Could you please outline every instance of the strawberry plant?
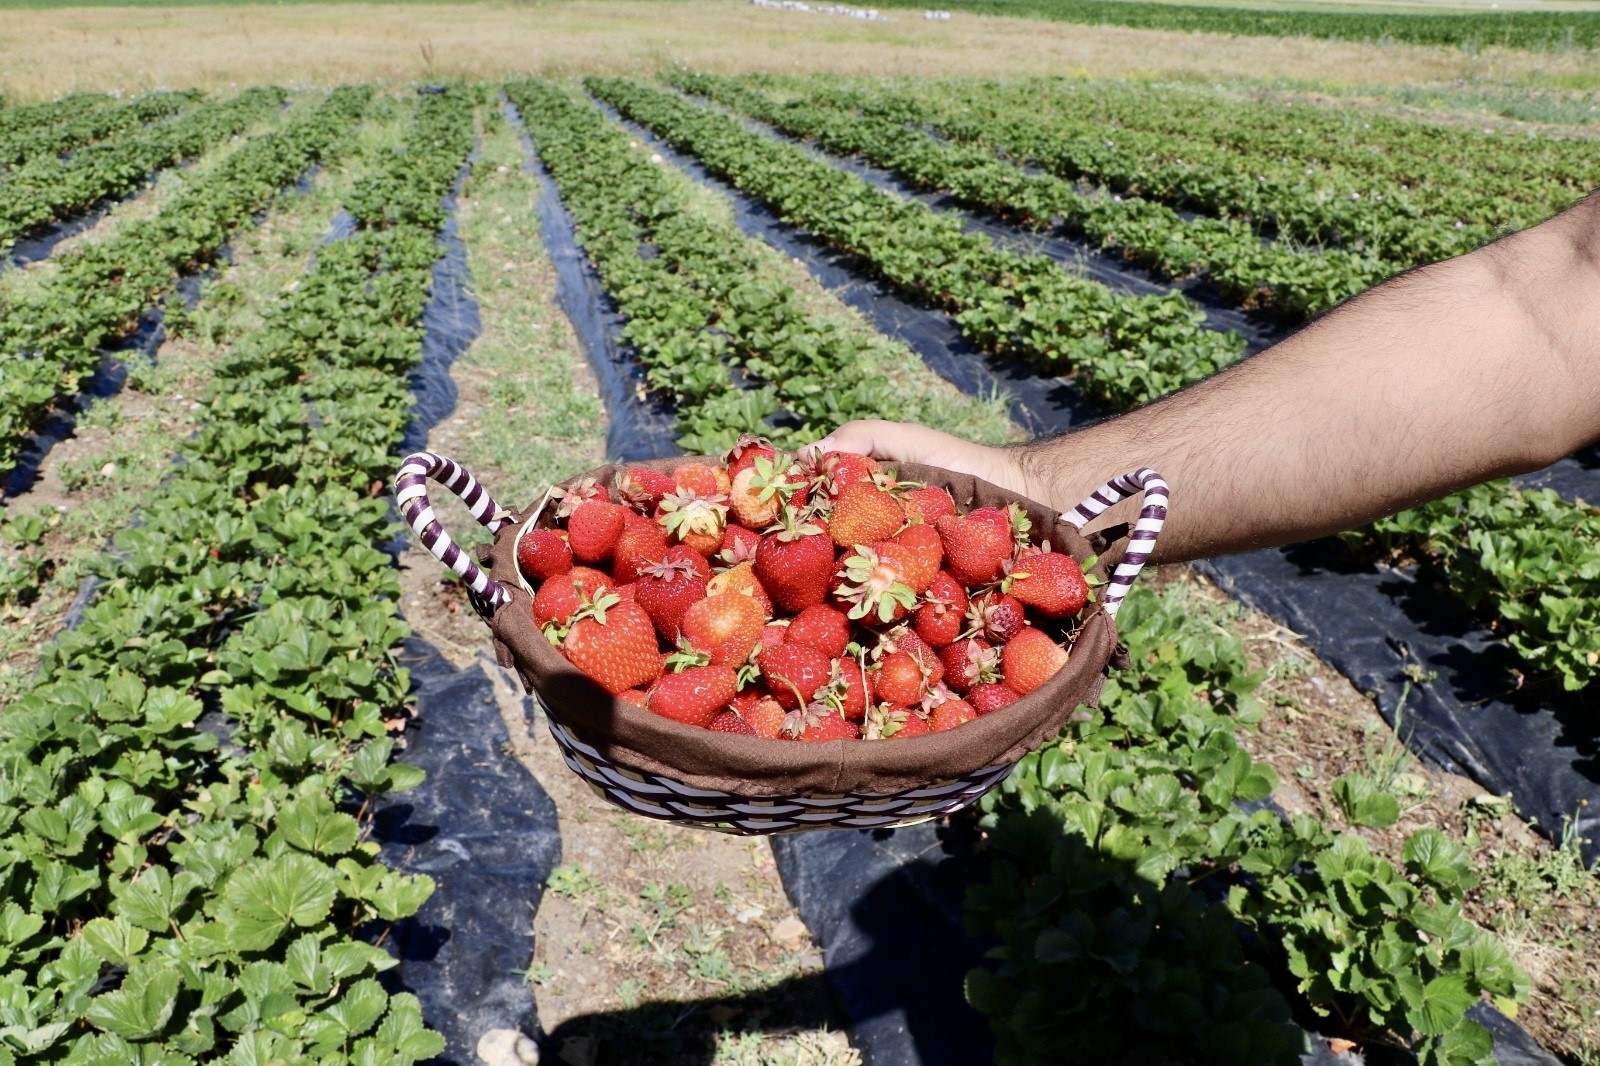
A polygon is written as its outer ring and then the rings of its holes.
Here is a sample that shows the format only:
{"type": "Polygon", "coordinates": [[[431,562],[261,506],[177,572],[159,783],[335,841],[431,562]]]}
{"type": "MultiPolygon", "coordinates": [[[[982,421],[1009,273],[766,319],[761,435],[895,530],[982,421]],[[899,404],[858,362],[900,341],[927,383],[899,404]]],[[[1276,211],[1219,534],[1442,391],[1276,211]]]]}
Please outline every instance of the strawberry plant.
{"type": "Polygon", "coordinates": [[[145,94],[123,104],[89,107],[61,122],[21,129],[9,135],[0,135],[0,166],[15,166],[37,156],[56,155],[179,114],[201,97],[197,90],[183,91],[159,91],[145,94]]]}

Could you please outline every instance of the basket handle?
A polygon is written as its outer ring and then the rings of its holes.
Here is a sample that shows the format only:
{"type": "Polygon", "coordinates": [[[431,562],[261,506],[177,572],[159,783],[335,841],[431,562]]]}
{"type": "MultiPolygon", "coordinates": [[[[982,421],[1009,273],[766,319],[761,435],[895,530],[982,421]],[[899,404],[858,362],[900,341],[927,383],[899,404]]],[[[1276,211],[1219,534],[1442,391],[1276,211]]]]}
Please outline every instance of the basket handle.
{"type": "Polygon", "coordinates": [[[1140,468],[1107,481],[1070,512],[1062,515],[1062,521],[1080,530],[1090,521],[1121,501],[1143,492],[1144,504],[1130,537],[1128,548],[1111,578],[1104,602],[1105,614],[1114,617],[1152,552],[1168,511],[1169,487],[1161,476],[1149,468],[1140,468]]]}
{"type": "Polygon", "coordinates": [[[465,581],[474,608],[486,619],[510,600],[510,595],[501,584],[490,579],[451,538],[438,521],[428,498],[427,479],[435,479],[465,503],[475,519],[493,534],[511,521],[511,517],[464,467],[449,458],[430,452],[418,452],[405,457],[394,482],[395,499],[405,519],[426,548],[465,581]]]}

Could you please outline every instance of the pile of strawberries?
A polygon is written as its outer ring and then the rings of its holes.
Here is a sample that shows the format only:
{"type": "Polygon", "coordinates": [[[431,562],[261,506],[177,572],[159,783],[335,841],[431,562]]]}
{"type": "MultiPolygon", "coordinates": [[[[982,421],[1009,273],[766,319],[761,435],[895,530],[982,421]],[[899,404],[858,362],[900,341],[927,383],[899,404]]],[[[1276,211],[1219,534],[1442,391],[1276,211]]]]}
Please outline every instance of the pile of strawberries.
{"type": "Polygon", "coordinates": [[[870,458],[833,451],[809,463],[780,454],[763,438],[746,436],[725,456],[726,466],[691,459],[668,473],[642,468],[624,470],[611,493],[591,478],[559,491],[558,529],[525,528],[517,540],[518,567],[535,591],[532,609],[536,623],[567,659],[611,693],[668,719],[721,732],[800,741],[901,738],[948,730],[1004,707],[1045,684],[1067,660],[1067,651],[1034,622],[1071,620],[1092,597],[1091,580],[1071,557],[1031,543],[1025,510],[980,508],[961,516],[947,490],[901,480],[870,458]]]}

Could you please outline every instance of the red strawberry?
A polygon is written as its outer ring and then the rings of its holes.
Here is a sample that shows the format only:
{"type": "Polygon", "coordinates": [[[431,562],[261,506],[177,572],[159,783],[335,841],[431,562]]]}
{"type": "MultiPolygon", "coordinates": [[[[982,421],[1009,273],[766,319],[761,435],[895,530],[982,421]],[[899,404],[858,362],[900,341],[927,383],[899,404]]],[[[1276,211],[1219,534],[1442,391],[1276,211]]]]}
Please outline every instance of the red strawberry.
{"type": "Polygon", "coordinates": [[[968,520],[982,523],[995,529],[1010,538],[1012,534],[1011,519],[1003,509],[990,507],[972,509],[966,516],[968,520]]]}
{"type": "Polygon", "coordinates": [[[705,598],[709,571],[703,559],[691,549],[681,545],[669,548],[663,561],[642,568],[636,599],[649,615],[662,637],[669,642],[677,641],[685,612],[696,602],[705,598]]]}
{"type": "Polygon", "coordinates": [[[730,504],[738,522],[752,529],[764,529],[775,522],[783,505],[792,500],[798,505],[804,502],[805,491],[803,482],[798,478],[790,478],[787,466],[780,465],[772,456],[759,456],[731,477],[730,504]]]}
{"type": "Polygon", "coordinates": [[[987,641],[980,639],[969,639],[949,645],[940,652],[940,660],[944,670],[944,680],[951,689],[958,693],[968,693],[974,686],[999,682],[999,666],[1000,654],[987,641]]]}
{"type": "Polygon", "coordinates": [[[717,714],[711,721],[708,726],[711,731],[734,734],[756,736],[756,730],[742,717],[737,713],[731,710],[724,710],[717,714]]]}
{"type": "Polygon", "coordinates": [[[662,672],[662,658],[658,650],[656,633],[648,614],[637,604],[619,601],[615,596],[604,595],[576,614],[561,646],[562,653],[571,662],[613,695],[653,682],[662,672]]]}
{"type": "Polygon", "coordinates": [[[638,688],[632,688],[617,694],[617,698],[625,702],[631,703],[642,708],[646,707],[648,694],[646,690],[638,688]]]}
{"type": "Polygon", "coordinates": [[[831,708],[848,720],[861,721],[872,698],[872,689],[870,679],[859,663],[850,659],[835,659],[831,665],[831,674],[829,683],[822,692],[823,701],[831,708]]]}
{"type": "Polygon", "coordinates": [[[765,617],[758,604],[750,597],[735,593],[723,593],[708,596],[691,604],[683,614],[680,625],[682,636],[692,648],[707,655],[711,663],[736,667],[743,662],[760,641],[765,617]]]}
{"type": "Polygon", "coordinates": [[[977,684],[968,692],[966,700],[980,716],[992,712],[1017,701],[1020,697],[1014,690],[1004,684],[977,684]]]}
{"type": "Polygon", "coordinates": [[[688,668],[678,673],[668,673],[661,676],[650,691],[646,709],[663,717],[689,725],[708,727],[736,693],[737,683],[734,671],[727,666],[709,665],[688,668]]]}
{"type": "Polygon", "coordinates": [[[967,615],[970,633],[996,644],[1003,643],[1013,638],[1025,625],[1025,613],[1022,604],[1013,596],[996,591],[991,591],[971,599],[967,615]]]}
{"type": "Polygon", "coordinates": [[[1017,557],[1008,574],[1008,587],[1010,594],[1043,617],[1055,619],[1071,617],[1079,613],[1087,602],[1090,590],[1080,565],[1068,555],[1046,549],[1027,549],[1017,557]]]}
{"type": "Polygon", "coordinates": [[[897,651],[885,657],[879,664],[873,678],[873,690],[877,698],[898,706],[911,706],[920,703],[935,680],[927,664],[905,651],[897,651]]]}
{"type": "Polygon", "coordinates": [[[584,478],[568,486],[559,486],[552,489],[550,497],[558,502],[555,512],[557,519],[567,519],[586,501],[611,501],[607,490],[593,478],[584,478]]]}
{"type": "Polygon", "coordinates": [[[777,739],[781,736],[788,714],[781,705],[769,695],[763,695],[746,710],[741,713],[757,735],[769,739],[777,739]]]}
{"type": "Polygon", "coordinates": [[[673,472],[673,480],[678,491],[686,491],[694,495],[708,498],[725,497],[728,493],[731,485],[728,473],[722,469],[698,462],[690,462],[679,466],[673,472]]]}
{"type": "Polygon", "coordinates": [[[953,516],[957,513],[954,501],[947,490],[941,487],[931,486],[912,490],[905,499],[905,508],[908,518],[920,518],[930,526],[940,517],[953,516]]]}
{"type": "Polygon", "coordinates": [[[925,735],[930,731],[929,723],[914,709],[882,703],[867,712],[863,734],[867,740],[888,739],[925,735]]]}
{"type": "Polygon", "coordinates": [[[768,623],[763,628],[760,640],[760,647],[764,649],[777,647],[783,645],[787,632],[787,623],[768,623]]]}
{"type": "Polygon", "coordinates": [[[724,456],[729,478],[734,479],[742,471],[751,467],[762,457],[772,462],[776,456],[776,450],[771,441],[759,435],[744,432],[724,456]]]}
{"type": "Polygon", "coordinates": [[[910,624],[901,624],[890,629],[881,634],[876,645],[872,650],[872,658],[880,659],[896,651],[905,651],[922,661],[938,658],[936,653],[914,630],[910,624]]]}
{"type": "Polygon", "coordinates": [[[995,580],[1000,576],[1003,564],[1011,557],[1012,543],[1009,533],[1003,533],[992,525],[966,517],[947,516],[937,520],[935,525],[943,543],[947,570],[965,586],[981,585],[995,580]]]}
{"type": "Polygon", "coordinates": [[[624,516],[630,512],[623,505],[599,500],[591,500],[580,504],[568,519],[567,529],[572,555],[581,563],[598,563],[610,559],[624,528],[624,516]]]}
{"type": "Polygon", "coordinates": [[[892,540],[899,548],[895,555],[903,561],[907,584],[919,595],[927,591],[940,571],[943,558],[943,548],[941,538],[933,526],[922,524],[912,524],[896,535],[892,540]]]}
{"type": "Polygon", "coordinates": [[[610,579],[600,572],[584,567],[575,567],[572,571],[549,578],[539,588],[533,600],[532,611],[535,623],[542,628],[550,625],[565,626],[586,599],[592,599],[610,587],[610,579]]]}
{"type": "Polygon", "coordinates": [[[735,523],[730,523],[725,526],[723,540],[715,560],[725,566],[732,567],[745,562],[753,562],[761,538],[760,534],[735,523]]]}
{"type": "Polygon", "coordinates": [[[965,624],[965,615],[970,603],[962,585],[946,572],[940,571],[930,585],[923,604],[916,611],[914,622],[916,633],[934,648],[943,648],[956,640],[965,624]]]}
{"type": "Polygon", "coordinates": [[[755,574],[776,605],[786,611],[797,613],[826,599],[834,569],[833,543],[821,526],[810,523],[800,524],[791,508],[785,508],[783,514],[784,529],[763,536],[755,561],[755,574]]]}
{"type": "Polygon", "coordinates": [[[573,565],[573,556],[565,535],[557,530],[535,528],[527,531],[518,541],[516,557],[519,569],[529,582],[535,584],[555,575],[569,572],[573,565]]]}
{"type": "Polygon", "coordinates": [[[836,497],[846,486],[869,480],[879,468],[879,464],[870,457],[844,452],[829,452],[822,455],[817,462],[817,479],[821,488],[830,498],[836,497]]]}
{"type": "Polygon", "coordinates": [[[654,521],[630,510],[626,514],[623,529],[613,550],[612,573],[618,583],[637,581],[642,566],[663,560],[670,545],[661,527],[654,521]]]}
{"type": "Polygon", "coordinates": [[[611,586],[610,591],[622,600],[630,602],[637,602],[637,594],[639,587],[639,582],[635,581],[625,584],[611,586]]]}
{"type": "Polygon", "coordinates": [[[829,532],[835,544],[843,549],[891,538],[905,522],[904,511],[898,499],[869,481],[858,481],[844,486],[837,494],[829,519],[829,532]]]}
{"type": "Polygon", "coordinates": [[[807,742],[824,742],[834,740],[859,739],[861,735],[859,727],[824,707],[813,704],[804,709],[793,711],[787,716],[784,726],[784,738],[807,742]]]}
{"type": "Polygon", "coordinates": [[[845,580],[832,590],[839,602],[848,606],[848,617],[871,623],[891,623],[905,617],[916,604],[916,594],[906,579],[906,567],[901,559],[907,554],[892,541],[878,541],[872,546],[860,545],[845,559],[839,574],[845,580]]]}
{"type": "Polygon", "coordinates": [[[850,639],[850,625],[846,616],[834,608],[821,603],[807,608],[791,620],[785,638],[785,643],[809,646],[821,651],[831,659],[842,656],[850,639]]]}
{"type": "Polygon", "coordinates": [[[705,558],[709,558],[721,548],[728,510],[725,494],[705,495],[688,488],[681,488],[675,492],[664,496],[659,507],[658,520],[667,533],[675,540],[692,548],[705,558]]]}
{"type": "Polygon", "coordinates": [[[942,732],[974,720],[978,715],[973,706],[965,700],[955,699],[941,704],[931,713],[928,723],[931,732],[942,732]]]}
{"type": "Polygon", "coordinates": [[[1037,628],[1029,627],[1022,630],[1006,644],[1003,650],[1003,664],[1005,684],[1021,695],[1027,695],[1046,684],[1067,661],[1068,653],[1047,634],[1037,628]]]}
{"type": "Polygon", "coordinates": [[[814,700],[819,690],[829,681],[831,674],[830,660],[821,652],[813,648],[786,644],[758,652],[756,662],[769,689],[781,705],[788,709],[796,709],[814,700]]]}
{"type": "Polygon", "coordinates": [[[647,516],[653,514],[662,497],[676,488],[673,476],[663,472],[640,467],[627,469],[616,481],[615,492],[618,498],[640,514],[647,516]]]}
{"type": "Polygon", "coordinates": [[[751,598],[760,608],[764,618],[771,618],[773,611],[772,599],[755,575],[753,563],[745,562],[712,576],[707,586],[707,594],[736,593],[751,598]]]}

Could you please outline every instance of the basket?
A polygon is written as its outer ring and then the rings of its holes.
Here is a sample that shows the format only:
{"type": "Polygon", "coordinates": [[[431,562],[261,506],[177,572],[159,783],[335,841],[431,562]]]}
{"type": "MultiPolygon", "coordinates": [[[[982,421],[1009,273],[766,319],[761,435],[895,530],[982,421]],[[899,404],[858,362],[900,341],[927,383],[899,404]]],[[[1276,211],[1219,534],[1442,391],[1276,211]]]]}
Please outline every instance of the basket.
{"type": "MultiPolygon", "coordinates": [[[[606,799],[631,813],[742,835],[762,835],[825,828],[881,828],[907,825],[957,812],[1001,782],[1021,757],[1055,736],[1083,705],[1094,706],[1108,669],[1119,650],[1113,618],[1152,550],[1167,513],[1168,488],[1156,472],[1141,468],[1109,481],[1065,515],[972,477],[921,464],[898,464],[900,476],[947,488],[963,509],[1021,503],[1034,523],[1035,536],[1081,559],[1092,553],[1102,557],[1094,569],[1107,584],[1066,637],[1069,660],[1045,686],[1014,703],[950,731],[889,741],[788,742],[712,732],[668,720],[611,695],[568,662],[533,623],[530,596],[515,563],[516,540],[523,529],[554,523],[542,505],[550,493],[524,513],[502,508],[465,468],[444,456],[421,451],[404,459],[395,482],[396,499],[408,524],[432,553],[463,579],[473,605],[489,624],[500,665],[513,668],[546,712],[549,729],[568,766],[606,799]],[[481,569],[443,530],[428,500],[430,478],[463,500],[475,520],[497,536],[480,550],[481,569]],[[1081,528],[1117,502],[1144,493],[1143,510],[1134,526],[1086,538],[1081,528]],[[1107,559],[1119,556],[1114,572],[1106,575],[1107,559]]],[[[625,467],[610,464],[584,475],[610,487],[625,467]]],[[[689,458],[627,464],[671,471],[689,458]]]]}

